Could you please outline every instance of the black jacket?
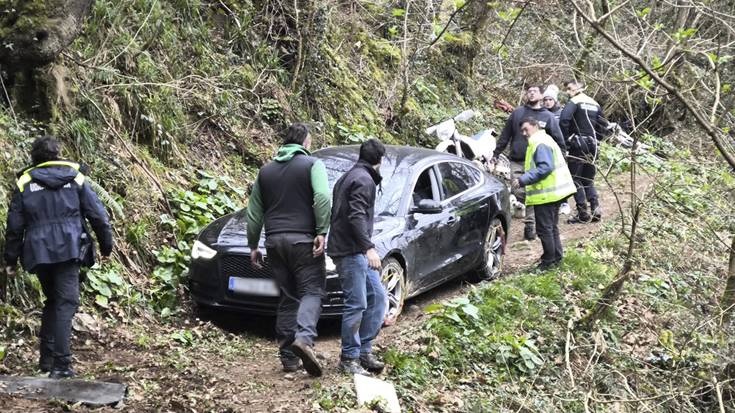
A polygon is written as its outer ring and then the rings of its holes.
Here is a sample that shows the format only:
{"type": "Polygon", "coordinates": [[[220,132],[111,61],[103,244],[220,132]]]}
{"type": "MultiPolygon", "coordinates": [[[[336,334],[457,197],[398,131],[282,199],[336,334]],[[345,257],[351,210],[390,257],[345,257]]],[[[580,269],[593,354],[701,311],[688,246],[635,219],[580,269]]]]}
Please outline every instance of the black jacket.
{"type": "Polygon", "coordinates": [[[113,249],[112,233],[107,212],[79,169],[79,165],[64,161],[52,161],[26,170],[21,173],[8,210],[6,240],[4,258],[7,265],[16,265],[20,257],[23,268],[32,273],[39,264],[51,264],[75,260],[80,260],[84,266],[91,266],[94,260],[93,255],[82,257],[81,253],[85,250],[92,254],[91,239],[84,227],[83,219],[90,221],[99,242],[102,254],[109,255],[113,249]]]}
{"type": "Polygon", "coordinates": [[[567,103],[562,112],[559,121],[564,138],[567,142],[574,134],[587,137],[593,137],[599,140],[603,137],[599,132],[600,128],[604,127],[607,123],[603,117],[602,110],[599,104],[595,100],[583,93],[580,93],[571,98],[567,103]]]}
{"type": "Polygon", "coordinates": [[[523,105],[514,110],[507,121],[501,133],[494,151],[494,157],[497,157],[506,147],[510,143],[511,147],[509,157],[510,160],[517,162],[523,162],[525,159],[528,142],[526,138],[522,136],[521,129],[519,123],[526,117],[532,117],[539,121],[539,126],[549,134],[559,146],[562,151],[566,151],[566,146],[557,120],[553,113],[544,107],[536,109],[528,105],[523,105]]]}
{"type": "Polygon", "coordinates": [[[364,253],[375,245],[371,241],[373,231],[374,215],[374,207],[376,195],[376,188],[382,178],[374,168],[365,161],[358,161],[353,168],[343,175],[336,183],[334,187],[329,238],[327,244],[327,252],[332,258],[364,253]]]}

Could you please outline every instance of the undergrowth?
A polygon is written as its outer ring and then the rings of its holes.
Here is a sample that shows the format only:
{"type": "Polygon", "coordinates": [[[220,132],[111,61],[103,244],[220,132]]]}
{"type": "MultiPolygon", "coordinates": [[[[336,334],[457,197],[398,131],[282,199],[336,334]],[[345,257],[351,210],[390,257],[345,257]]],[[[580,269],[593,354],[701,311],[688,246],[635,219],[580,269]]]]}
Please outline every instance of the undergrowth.
{"type": "MultiPolygon", "coordinates": [[[[670,159],[650,158],[644,163],[652,175],[648,186],[637,193],[646,205],[640,221],[639,245],[635,255],[634,276],[615,306],[589,331],[579,330],[575,324],[595,302],[604,287],[616,277],[628,244],[617,219],[611,220],[594,239],[567,248],[562,266],[548,272],[526,271],[475,287],[467,296],[424,308],[431,318],[425,325],[414,327],[382,355],[391,367],[387,379],[395,384],[407,411],[544,411],[608,411],[646,409],[652,411],[716,411],[720,406],[712,380],[722,376],[724,366],[733,363],[733,325],[722,324],[716,299],[722,292],[727,235],[735,229],[735,219],[729,211],[735,189],[731,172],[708,161],[692,162],[688,153],[672,153],[670,159]]],[[[725,382],[720,390],[726,406],[732,406],[733,386],[725,382]]],[[[605,148],[607,159],[622,154],[623,149],[605,148]]],[[[619,174],[631,166],[612,162],[619,174]]],[[[347,399],[330,406],[354,405],[347,399]]]]}

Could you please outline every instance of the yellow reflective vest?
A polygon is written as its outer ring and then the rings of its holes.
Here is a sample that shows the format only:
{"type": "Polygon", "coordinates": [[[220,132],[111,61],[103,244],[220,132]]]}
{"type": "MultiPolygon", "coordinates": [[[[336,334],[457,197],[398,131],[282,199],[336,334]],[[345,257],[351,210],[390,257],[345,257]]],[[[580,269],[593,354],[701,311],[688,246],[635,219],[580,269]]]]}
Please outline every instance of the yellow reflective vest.
{"type": "Polygon", "coordinates": [[[528,146],[525,159],[525,171],[533,170],[536,166],[533,159],[536,150],[538,146],[543,144],[552,149],[553,157],[553,169],[550,174],[537,183],[526,185],[526,195],[525,204],[529,206],[546,204],[556,202],[566,198],[576,192],[576,188],[560,148],[551,137],[546,134],[543,130],[539,130],[529,138],[528,146]]]}
{"type": "MultiPolygon", "coordinates": [[[[20,192],[24,192],[25,185],[31,182],[32,178],[30,172],[35,169],[40,168],[52,166],[66,166],[72,168],[78,172],[81,166],[77,163],[68,161],[59,160],[57,161],[49,161],[36,165],[25,170],[23,172],[16,182],[16,184],[20,192]]],[[[80,172],[79,172],[74,180],[79,186],[82,186],[85,180],[85,176],[80,172]]]]}

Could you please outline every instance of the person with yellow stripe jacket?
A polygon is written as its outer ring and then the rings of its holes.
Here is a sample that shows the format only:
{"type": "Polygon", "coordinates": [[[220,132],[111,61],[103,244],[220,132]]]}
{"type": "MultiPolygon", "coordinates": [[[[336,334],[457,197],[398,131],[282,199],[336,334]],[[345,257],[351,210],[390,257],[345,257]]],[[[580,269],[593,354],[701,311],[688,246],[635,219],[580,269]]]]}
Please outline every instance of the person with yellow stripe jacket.
{"type": "Polygon", "coordinates": [[[50,378],[72,377],[70,340],[72,319],[79,305],[79,276],[80,266],[91,266],[94,262],[92,241],[84,223],[85,219],[90,222],[99,242],[102,255],[109,256],[113,247],[112,233],[107,212],[90,186],[77,163],[59,159],[60,143],[52,137],[47,136],[34,140],[31,152],[33,166],[20,172],[8,212],[6,229],[4,259],[8,276],[14,276],[19,258],[25,270],[38,276],[45,297],[40,334],[40,352],[39,367],[43,372],[50,371],[50,378]]]}
{"type": "Polygon", "coordinates": [[[560,263],[563,257],[563,250],[559,234],[558,224],[560,203],[570,195],[577,191],[561,150],[554,140],[539,128],[539,123],[535,118],[527,117],[520,122],[520,126],[523,136],[529,140],[525,160],[525,173],[511,183],[514,188],[524,185],[526,192],[525,205],[534,207],[536,215],[536,231],[541,241],[543,249],[543,254],[540,261],[539,269],[547,269],[560,263]]]}

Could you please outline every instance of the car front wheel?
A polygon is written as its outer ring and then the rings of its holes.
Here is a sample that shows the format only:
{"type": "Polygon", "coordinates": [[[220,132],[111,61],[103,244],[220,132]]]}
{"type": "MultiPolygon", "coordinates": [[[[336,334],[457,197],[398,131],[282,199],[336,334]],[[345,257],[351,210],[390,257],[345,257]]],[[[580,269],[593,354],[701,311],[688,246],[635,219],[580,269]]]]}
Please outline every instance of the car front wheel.
{"type": "Polygon", "coordinates": [[[489,227],[483,245],[481,264],[476,271],[471,274],[469,278],[471,282],[478,282],[497,278],[501,273],[505,249],[506,235],[502,223],[498,218],[494,218],[489,227]]]}
{"type": "Polygon", "coordinates": [[[388,299],[386,313],[384,321],[384,325],[391,325],[395,323],[398,317],[402,312],[406,295],[406,290],[405,271],[399,261],[391,257],[384,262],[381,273],[381,279],[386,291],[388,299]]]}

